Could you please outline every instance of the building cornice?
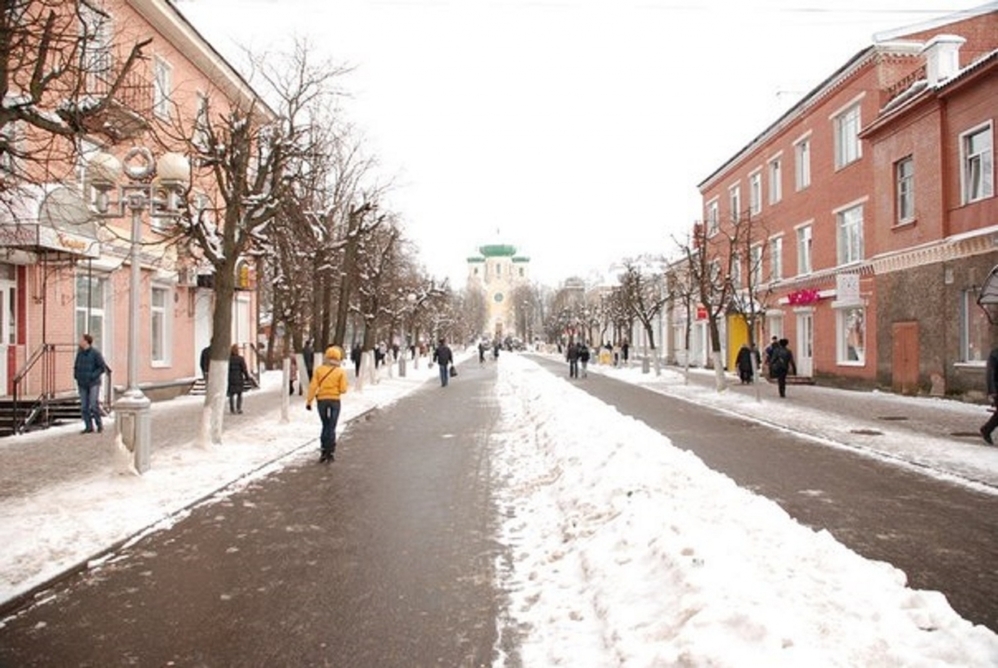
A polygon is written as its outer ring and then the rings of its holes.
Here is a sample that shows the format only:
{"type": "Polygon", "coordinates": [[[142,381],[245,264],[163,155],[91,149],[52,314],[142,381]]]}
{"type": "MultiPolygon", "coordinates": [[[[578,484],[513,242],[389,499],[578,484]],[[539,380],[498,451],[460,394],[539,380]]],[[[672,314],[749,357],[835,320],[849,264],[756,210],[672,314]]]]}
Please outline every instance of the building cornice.
{"type": "Polygon", "coordinates": [[[255,108],[265,119],[274,120],[278,115],[262,98],[245,79],[211,44],[190,22],[170,0],[125,0],[135,11],[178,50],[191,60],[226,96],[248,108],[255,108]]]}

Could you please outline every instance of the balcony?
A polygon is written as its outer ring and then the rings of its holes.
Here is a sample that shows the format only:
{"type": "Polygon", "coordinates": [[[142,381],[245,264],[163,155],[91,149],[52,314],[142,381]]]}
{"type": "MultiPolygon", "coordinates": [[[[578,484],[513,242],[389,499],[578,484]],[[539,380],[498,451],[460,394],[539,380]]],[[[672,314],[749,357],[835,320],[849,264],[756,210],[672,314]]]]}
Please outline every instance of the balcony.
{"type": "Polygon", "coordinates": [[[149,129],[153,108],[153,83],[134,68],[124,74],[116,90],[111,91],[119,77],[120,62],[101,71],[87,74],[84,92],[75,102],[69,101],[60,106],[58,113],[67,122],[89,133],[104,135],[113,143],[132,139],[149,129]],[[108,96],[112,96],[107,104],[101,107],[108,96]]]}

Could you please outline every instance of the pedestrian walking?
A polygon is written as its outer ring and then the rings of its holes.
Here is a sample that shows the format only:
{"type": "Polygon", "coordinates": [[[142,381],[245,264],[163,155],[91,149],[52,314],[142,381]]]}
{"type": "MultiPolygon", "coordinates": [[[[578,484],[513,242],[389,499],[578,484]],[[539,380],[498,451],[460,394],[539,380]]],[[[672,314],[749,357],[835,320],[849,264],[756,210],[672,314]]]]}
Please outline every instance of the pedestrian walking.
{"type": "Polygon", "coordinates": [[[200,357],[200,368],[202,372],[206,388],[208,383],[208,375],[210,367],[210,358],[211,346],[207,345],[201,352],[200,357]]]}
{"type": "Polygon", "coordinates": [[[498,338],[496,338],[493,343],[493,357],[494,361],[498,361],[500,353],[501,344],[498,338]]]}
{"type": "Polygon", "coordinates": [[[352,348],[350,356],[355,368],[355,378],[359,378],[362,358],[362,350],[360,344],[354,344],[352,348]]]}
{"type": "Polygon", "coordinates": [[[306,375],[306,378],[310,381],[313,375],[315,360],[315,353],[312,339],[307,339],[304,344],[302,351],[306,375]]]}
{"type": "Polygon", "coordinates": [[[998,347],[992,349],[987,360],[986,369],[986,387],[988,397],[994,411],[991,416],[980,430],[981,435],[984,441],[990,445],[994,444],[992,433],[998,425],[998,347]]]}
{"type": "Polygon", "coordinates": [[[484,341],[480,341],[478,345],[479,360],[480,366],[485,364],[485,355],[486,347],[484,341]]]}
{"type": "Polygon", "coordinates": [[[587,368],[590,357],[590,352],[588,344],[580,343],[579,358],[580,365],[583,378],[587,378],[587,368]]]}
{"type": "Polygon", "coordinates": [[[789,373],[796,375],[796,367],[794,358],[792,352],[789,347],[789,342],[786,338],[778,339],[776,347],[772,351],[769,365],[771,377],[776,378],[778,385],[779,395],[782,399],[786,397],[786,378],[789,373]]]}
{"type": "Polygon", "coordinates": [[[246,382],[252,382],[245,360],[239,353],[239,348],[238,344],[232,344],[230,351],[228,378],[228,390],[227,394],[229,399],[230,414],[242,414],[242,396],[246,382]]]}
{"type": "Polygon", "coordinates": [[[568,343],[566,354],[566,358],[569,365],[569,374],[570,378],[578,378],[578,370],[579,348],[577,343],[568,343]]]}
{"type": "Polygon", "coordinates": [[[439,368],[441,387],[447,387],[449,379],[453,372],[452,368],[453,362],[453,354],[450,348],[446,343],[445,338],[440,338],[433,355],[433,361],[438,364],[439,368]]]}
{"type": "Polygon", "coordinates": [[[630,345],[628,340],[626,338],[621,345],[621,352],[623,363],[626,368],[627,364],[628,366],[630,345]]]}
{"type": "Polygon", "coordinates": [[[778,346],[778,336],[773,336],[769,345],[763,350],[763,360],[767,370],[767,374],[771,377],[773,377],[770,370],[770,364],[773,350],[778,346]]]}
{"type": "MultiPolygon", "coordinates": [[[[296,358],[292,355],[290,358],[289,390],[289,396],[294,394],[295,384],[298,372],[298,367],[296,358]]],[[[302,394],[301,386],[299,382],[299,395],[302,394]]]]}
{"type": "Polygon", "coordinates": [[[748,384],[752,382],[753,378],[752,352],[747,343],[742,345],[736,357],[736,366],[738,371],[741,384],[748,384]]]}
{"type": "Polygon", "coordinates": [[[77,384],[81,405],[81,414],[84,424],[84,429],[82,433],[102,433],[103,429],[99,403],[100,387],[103,374],[109,370],[99,350],[93,346],[93,337],[89,334],[83,334],[79,342],[79,347],[74,362],[74,378],[77,384]]]}
{"type": "Polygon", "coordinates": [[[312,410],[313,399],[317,402],[317,408],[322,427],[320,435],[320,464],[334,461],[336,442],[336,429],[341,407],[341,396],[347,392],[347,374],[342,368],[343,350],[338,346],[331,346],[325,351],[324,363],[317,368],[311,379],[306,399],[306,410],[312,410]]]}

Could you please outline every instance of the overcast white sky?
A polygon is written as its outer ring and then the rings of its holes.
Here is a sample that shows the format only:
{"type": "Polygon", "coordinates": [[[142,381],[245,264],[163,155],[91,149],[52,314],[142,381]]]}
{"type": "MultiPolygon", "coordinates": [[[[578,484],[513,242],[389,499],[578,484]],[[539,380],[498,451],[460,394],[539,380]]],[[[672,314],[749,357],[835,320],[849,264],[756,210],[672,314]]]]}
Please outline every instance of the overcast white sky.
{"type": "Polygon", "coordinates": [[[873,34],[982,4],[939,0],[345,0],[180,0],[177,5],[217,48],[236,62],[234,43],[260,50],[276,50],[292,36],[307,37],[334,59],[356,67],[344,83],[353,96],[346,104],[347,113],[365,132],[370,150],[399,185],[390,197],[431,273],[463,283],[467,256],[499,236],[531,257],[533,277],[552,286],[570,275],[586,275],[617,260],[644,252],[673,253],[672,235],[684,233],[701,212],[696,185],[768,125],[797,98],[870,43],[873,34]]]}

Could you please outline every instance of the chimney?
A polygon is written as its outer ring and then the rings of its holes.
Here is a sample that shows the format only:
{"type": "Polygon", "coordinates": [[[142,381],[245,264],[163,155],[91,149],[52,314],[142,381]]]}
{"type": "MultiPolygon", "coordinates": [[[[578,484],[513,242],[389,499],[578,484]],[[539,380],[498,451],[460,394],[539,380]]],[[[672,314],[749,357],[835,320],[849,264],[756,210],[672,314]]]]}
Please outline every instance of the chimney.
{"type": "Polygon", "coordinates": [[[958,73],[960,68],[959,59],[959,49],[966,40],[960,36],[943,34],[935,36],[925,44],[922,50],[925,56],[928,85],[935,86],[946,81],[958,73]]]}

